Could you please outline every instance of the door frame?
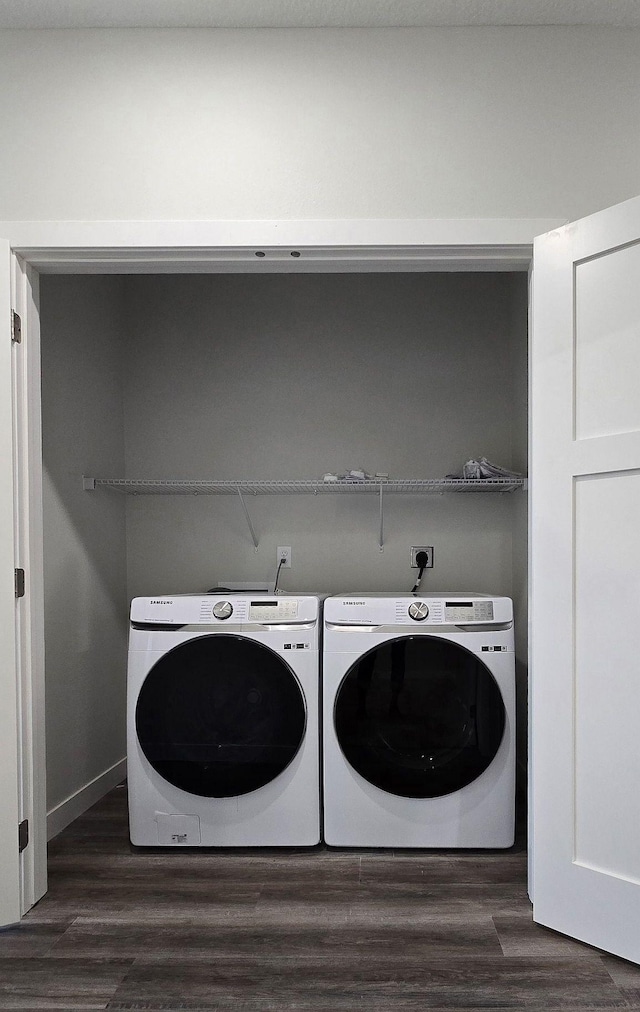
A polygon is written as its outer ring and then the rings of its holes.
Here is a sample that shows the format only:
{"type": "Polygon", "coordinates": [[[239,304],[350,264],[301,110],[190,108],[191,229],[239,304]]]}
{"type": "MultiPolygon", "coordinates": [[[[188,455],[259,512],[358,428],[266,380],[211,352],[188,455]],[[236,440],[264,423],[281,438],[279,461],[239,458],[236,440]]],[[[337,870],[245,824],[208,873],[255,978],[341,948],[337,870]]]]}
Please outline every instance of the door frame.
{"type": "MultiPolygon", "coordinates": [[[[43,532],[38,281],[40,273],[75,274],[218,273],[310,273],[530,271],[534,236],[563,227],[567,220],[545,219],[381,219],[282,221],[178,221],[0,222],[0,236],[9,242],[12,254],[12,306],[22,316],[24,358],[14,390],[14,421],[15,559],[22,559],[27,570],[27,595],[19,603],[13,633],[16,650],[15,674],[18,704],[19,756],[0,755],[4,767],[14,771],[22,818],[30,819],[30,844],[23,853],[20,871],[20,909],[5,917],[4,924],[16,921],[45,893],[47,884],[46,779],[44,688],[44,613],[43,532]]],[[[4,886],[3,869],[13,867],[0,853],[0,886],[4,886]]]]}

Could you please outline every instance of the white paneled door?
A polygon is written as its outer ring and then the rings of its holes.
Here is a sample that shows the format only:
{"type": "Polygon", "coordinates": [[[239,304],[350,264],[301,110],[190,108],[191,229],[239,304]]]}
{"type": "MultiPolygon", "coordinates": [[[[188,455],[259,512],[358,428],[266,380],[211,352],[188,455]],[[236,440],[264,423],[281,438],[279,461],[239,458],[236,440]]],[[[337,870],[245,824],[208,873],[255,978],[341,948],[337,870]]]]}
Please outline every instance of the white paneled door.
{"type": "Polygon", "coordinates": [[[18,839],[19,805],[18,718],[18,684],[16,666],[16,600],[15,596],[13,427],[12,406],[12,357],[14,352],[11,333],[11,257],[9,243],[0,239],[0,926],[18,921],[21,915],[18,839]]]}
{"type": "Polygon", "coordinates": [[[532,897],[535,921],[633,961],[640,962],[640,201],[639,197],[540,237],[534,244],[531,359],[531,776],[532,897]]]}

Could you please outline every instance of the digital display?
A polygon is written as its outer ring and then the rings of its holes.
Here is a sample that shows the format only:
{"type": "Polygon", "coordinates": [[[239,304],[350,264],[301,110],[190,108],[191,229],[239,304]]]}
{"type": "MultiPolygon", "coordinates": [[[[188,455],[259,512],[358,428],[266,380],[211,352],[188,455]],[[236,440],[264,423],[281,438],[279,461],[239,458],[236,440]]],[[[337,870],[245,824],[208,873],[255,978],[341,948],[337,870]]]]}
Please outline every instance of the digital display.
{"type": "Polygon", "coordinates": [[[473,622],[482,622],[493,621],[494,617],[494,609],[492,601],[477,601],[473,602],[457,601],[445,602],[445,620],[464,623],[473,622]]]}
{"type": "Polygon", "coordinates": [[[282,598],[267,600],[262,599],[250,601],[248,611],[248,619],[266,623],[271,623],[296,619],[298,614],[298,601],[291,598],[282,598]]]}

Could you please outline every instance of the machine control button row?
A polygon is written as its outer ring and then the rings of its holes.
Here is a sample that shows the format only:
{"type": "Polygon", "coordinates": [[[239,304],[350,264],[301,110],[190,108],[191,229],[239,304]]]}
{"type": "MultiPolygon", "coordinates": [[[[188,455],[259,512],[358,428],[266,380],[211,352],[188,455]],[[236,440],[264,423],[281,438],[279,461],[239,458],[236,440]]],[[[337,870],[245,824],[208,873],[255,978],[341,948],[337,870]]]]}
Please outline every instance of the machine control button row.
{"type": "Polygon", "coordinates": [[[258,602],[251,602],[249,609],[249,620],[257,621],[274,620],[280,621],[288,619],[298,619],[298,600],[282,600],[274,600],[262,603],[258,602]]]}
{"type": "Polygon", "coordinates": [[[228,619],[233,614],[233,607],[231,603],[227,601],[220,602],[216,602],[213,606],[213,615],[220,620],[228,619]]]}
{"type": "Polygon", "coordinates": [[[416,621],[423,621],[429,616],[429,608],[427,604],[423,602],[413,602],[409,607],[408,612],[409,616],[416,621]]]}

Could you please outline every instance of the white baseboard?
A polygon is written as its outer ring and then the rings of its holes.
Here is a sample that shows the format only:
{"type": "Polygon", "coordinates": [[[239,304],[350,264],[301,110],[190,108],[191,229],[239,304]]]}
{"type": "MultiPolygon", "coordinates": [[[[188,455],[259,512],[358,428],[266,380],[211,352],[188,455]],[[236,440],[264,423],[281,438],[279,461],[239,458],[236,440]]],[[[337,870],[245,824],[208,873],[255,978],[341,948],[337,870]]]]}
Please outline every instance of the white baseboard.
{"type": "Polygon", "coordinates": [[[72,822],[86,811],[126,777],[126,758],[123,758],[58,805],[47,814],[47,842],[56,836],[72,822]]]}

